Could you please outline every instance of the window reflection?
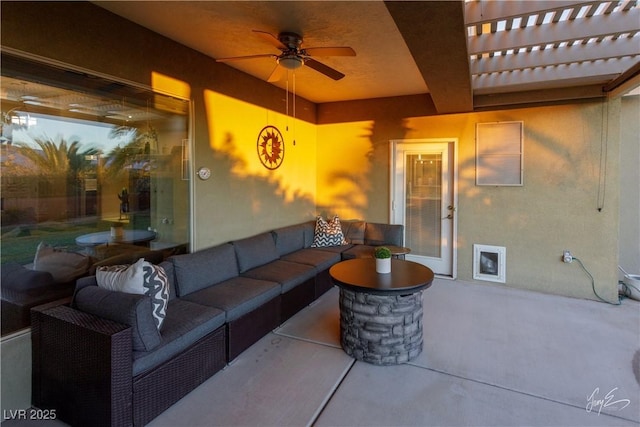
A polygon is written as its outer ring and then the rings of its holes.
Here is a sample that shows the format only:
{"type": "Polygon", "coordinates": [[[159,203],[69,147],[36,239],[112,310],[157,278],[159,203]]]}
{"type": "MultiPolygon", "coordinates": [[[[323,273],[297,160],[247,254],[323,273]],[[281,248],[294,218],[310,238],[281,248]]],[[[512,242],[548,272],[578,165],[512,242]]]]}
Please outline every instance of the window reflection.
{"type": "Polygon", "coordinates": [[[140,255],[158,262],[168,255],[187,250],[189,235],[189,182],[185,180],[183,154],[188,147],[188,101],[156,93],[102,78],[66,70],[3,54],[2,59],[1,140],[0,165],[2,174],[1,189],[2,233],[1,242],[2,284],[2,334],[28,326],[28,311],[33,306],[70,295],[77,277],[92,273],[97,265],[134,262],[140,255]]]}

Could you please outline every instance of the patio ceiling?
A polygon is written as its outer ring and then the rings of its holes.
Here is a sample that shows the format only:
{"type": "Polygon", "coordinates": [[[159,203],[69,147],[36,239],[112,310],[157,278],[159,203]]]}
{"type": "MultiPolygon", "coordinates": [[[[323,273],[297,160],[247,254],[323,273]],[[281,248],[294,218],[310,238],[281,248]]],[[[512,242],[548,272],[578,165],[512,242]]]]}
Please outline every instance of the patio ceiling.
{"type": "MultiPolygon", "coordinates": [[[[504,1],[471,0],[467,1],[358,1],[336,2],[310,1],[169,1],[95,1],[102,7],[214,58],[275,52],[272,47],[251,33],[255,29],[277,34],[281,31],[294,31],[303,35],[306,46],[352,46],[357,53],[357,57],[329,57],[321,61],[347,74],[343,80],[334,81],[306,67],[297,72],[297,94],[317,103],[430,93],[439,113],[462,112],[487,107],[599,97],[619,87],[625,90],[639,83],[640,67],[640,9],[637,0],[605,1],[504,1]]],[[[271,60],[258,59],[228,63],[234,67],[265,81],[275,66],[271,60]]],[[[287,82],[276,82],[283,89],[287,82]]]]}
{"type": "MultiPolygon", "coordinates": [[[[255,35],[254,29],[277,34],[282,31],[294,31],[304,36],[304,46],[352,46],[357,53],[357,57],[321,57],[321,62],[342,71],[347,77],[335,81],[306,66],[296,71],[296,90],[298,95],[318,104],[332,102],[423,94],[429,93],[440,114],[594,98],[622,94],[640,85],[640,7],[637,0],[603,1],[496,1],[480,0],[458,1],[368,1],[93,1],[101,7],[213,58],[279,52],[273,46],[255,35]]],[[[266,81],[276,65],[270,57],[215,65],[221,67],[232,67],[266,81]]],[[[33,86],[34,93],[22,82],[15,82],[14,94],[6,84],[3,99],[20,102],[21,97],[38,96],[41,105],[52,104],[65,97],[54,93],[48,101],[40,88],[33,86]]],[[[113,107],[96,105],[95,115],[103,115],[113,107]]],[[[288,82],[280,81],[273,84],[285,89],[288,82]]]]}

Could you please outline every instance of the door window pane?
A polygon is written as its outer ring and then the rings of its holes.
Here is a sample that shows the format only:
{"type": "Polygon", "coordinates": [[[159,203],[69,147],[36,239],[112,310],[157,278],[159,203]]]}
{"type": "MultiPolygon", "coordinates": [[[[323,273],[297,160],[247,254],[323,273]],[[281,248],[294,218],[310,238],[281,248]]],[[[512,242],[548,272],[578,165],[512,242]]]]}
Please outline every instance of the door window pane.
{"type": "Polygon", "coordinates": [[[406,154],[406,205],[405,209],[406,215],[405,221],[406,227],[406,245],[410,247],[413,255],[436,257],[441,257],[441,210],[442,174],[442,154],[406,154]]]}

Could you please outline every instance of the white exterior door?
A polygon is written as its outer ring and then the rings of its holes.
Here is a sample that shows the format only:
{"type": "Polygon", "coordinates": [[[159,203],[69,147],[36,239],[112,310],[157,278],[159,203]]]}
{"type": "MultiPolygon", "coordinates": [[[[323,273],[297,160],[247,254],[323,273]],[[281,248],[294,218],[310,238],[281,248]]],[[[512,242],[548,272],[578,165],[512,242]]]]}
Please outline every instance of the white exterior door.
{"type": "Polygon", "coordinates": [[[406,259],[426,265],[439,275],[455,277],[456,258],[455,243],[457,218],[456,211],[456,181],[457,177],[455,165],[456,142],[452,140],[396,140],[391,143],[392,154],[391,217],[393,223],[404,225],[404,245],[412,250],[406,259]]]}

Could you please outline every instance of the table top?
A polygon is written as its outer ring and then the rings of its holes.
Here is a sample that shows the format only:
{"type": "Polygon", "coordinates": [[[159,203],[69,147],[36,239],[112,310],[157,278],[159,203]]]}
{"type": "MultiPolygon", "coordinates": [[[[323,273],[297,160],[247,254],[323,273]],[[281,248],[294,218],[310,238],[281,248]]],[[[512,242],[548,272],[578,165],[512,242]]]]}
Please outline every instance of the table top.
{"type": "Polygon", "coordinates": [[[82,246],[94,246],[107,243],[132,243],[150,241],[156,238],[156,232],[145,230],[136,230],[124,229],[122,238],[115,239],[111,237],[110,231],[107,231],[91,233],[79,236],[75,240],[77,245],[82,246]]]}
{"type": "Polygon", "coordinates": [[[342,288],[351,290],[383,295],[411,293],[428,288],[432,283],[435,274],[428,267],[415,262],[396,259],[391,259],[391,273],[380,274],[375,271],[375,258],[359,258],[340,262],[330,268],[329,273],[335,284],[342,288]]]}
{"type": "Polygon", "coordinates": [[[392,255],[405,255],[410,253],[412,249],[405,247],[396,246],[390,245],[386,245],[386,246],[390,251],[392,255]]]}

